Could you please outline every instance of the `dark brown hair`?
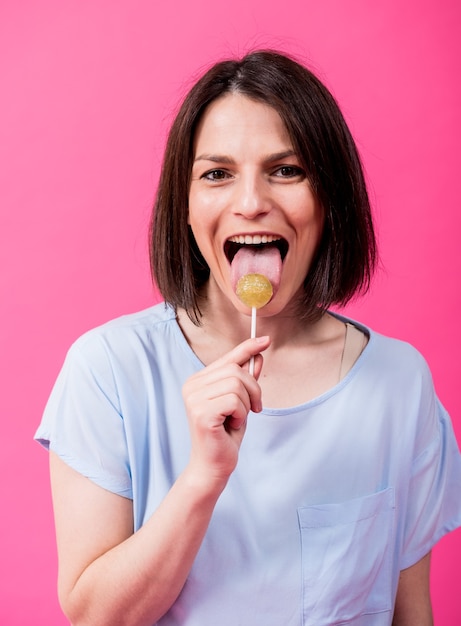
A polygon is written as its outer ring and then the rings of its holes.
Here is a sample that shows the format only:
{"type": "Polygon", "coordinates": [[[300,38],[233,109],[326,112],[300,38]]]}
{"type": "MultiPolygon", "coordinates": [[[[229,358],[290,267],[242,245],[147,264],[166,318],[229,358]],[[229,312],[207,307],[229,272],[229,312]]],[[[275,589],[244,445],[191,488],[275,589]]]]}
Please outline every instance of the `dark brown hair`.
{"type": "Polygon", "coordinates": [[[175,308],[182,307],[196,323],[200,321],[199,292],[209,276],[209,269],[198,248],[187,222],[188,200],[192,166],[194,133],[206,108],[211,102],[227,93],[238,93],[273,107],[285,124],[294,147],[306,171],[312,188],[324,211],[324,228],[317,252],[304,282],[304,297],[300,309],[300,316],[312,320],[332,304],[345,305],[355,294],[367,292],[377,259],[376,244],[368,195],[362,167],[356,146],[335,99],[315,75],[292,58],[278,52],[261,50],[250,53],[240,60],[221,61],[210,68],[188,93],[172,125],[167,143],[150,230],[150,257],[153,277],[165,300],[175,308]]]}

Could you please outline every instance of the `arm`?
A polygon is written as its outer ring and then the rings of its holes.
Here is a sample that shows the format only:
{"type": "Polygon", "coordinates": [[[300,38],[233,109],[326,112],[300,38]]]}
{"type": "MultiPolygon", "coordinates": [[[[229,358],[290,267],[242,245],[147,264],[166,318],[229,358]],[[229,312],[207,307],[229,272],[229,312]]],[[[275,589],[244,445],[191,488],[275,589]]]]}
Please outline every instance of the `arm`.
{"type": "MultiPolygon", "coordinates": [[[[52,489],[59,561],[58,592],[63,610],[73,625],[109,626],[147,626],[157,621],[170,607],[180,593],[204,536],[216,503],[236,464],[249,409],[260,410],[260,389],[255,379],[241,365],[269,345],[248,340],[189,380],[184,387],[184,397],[190,425],[192,446],[189,464],[178,478],[161,504],[144,526],[133,534],[132,501],[103,489],[70,468],[54,454],[50,455],[52,489]]],[[[258,356],[256,373],[260,372],[262,359],[258,356]]]]}
{"type": "Polygon", "coordinates": [[[152,624],[170,607],[181,590],[207,527],[215,504],[223,484],[212,489],[207,485],[198,485],[191,473],[185,472],[177,481],[159,508],[145,525],[133,535],[132,502],[99,487],[67,466],[51,452],[51,475],[59,560],[58,592],[63,610],[73,624],[111,625],[122,624],[152,624]]]}
{"type": "Polygon", "coordinates": [[[411,567],[401,571],[398,586],[394,615],[392,625],[395,626],[433,626],[433,621],[430,594],[430,561],[431,553],[428,554],[411,567]]]}

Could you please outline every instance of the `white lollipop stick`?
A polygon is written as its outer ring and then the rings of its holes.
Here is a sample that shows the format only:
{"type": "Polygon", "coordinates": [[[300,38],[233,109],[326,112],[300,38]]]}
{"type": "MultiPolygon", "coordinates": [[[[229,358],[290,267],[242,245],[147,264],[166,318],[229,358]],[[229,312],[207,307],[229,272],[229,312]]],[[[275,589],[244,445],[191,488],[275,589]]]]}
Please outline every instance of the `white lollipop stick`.
{"type": "MultiPolygon", "coordinates": [[[[251,320],[251,330],[250,337],[255,339],[256,335],[256,313],[257,309],[253,305],[252,309],[251,320]]],[[[251,356],[249,366],[249,373],[254,376],[254,356],[251,356]]]]}
{"type": "MultiPolygon", "coordinates": [[[[236,293],[240,300],[247,306],[251,308],[251,329],[250,338],[256,338],[256,309],[266,305],[272,297],[273,293],[272,284],[266,276],[256,273],[252,273],[241,276],[237,283],[236,289],[236,293]]],[[[249,366],[249,373],[254,376],[254,356],[251,356],[249,366]]]]}

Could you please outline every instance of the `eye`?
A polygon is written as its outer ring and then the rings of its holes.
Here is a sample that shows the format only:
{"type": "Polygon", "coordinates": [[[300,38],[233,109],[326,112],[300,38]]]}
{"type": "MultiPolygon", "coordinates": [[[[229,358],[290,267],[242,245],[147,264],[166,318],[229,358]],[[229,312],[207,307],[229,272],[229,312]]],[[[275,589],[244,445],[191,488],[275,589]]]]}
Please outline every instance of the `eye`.
{"type": "Polygon", "coordinates": [[[215,169],[205,172],[201,177],[201,178],[212,181],[218,181],[216,182],[222,181],[230,177],[230,174],[224,170],[220,169],[215,169]]]}
{"type": "Polygon", "coordinates": [[[284,165],[277,168],[273,173],[275,176],[283,178],[288,178],[288,179],[297,177],[302,178],[305,176],[305,172],[299,167],[290,165],[284,165]]]}

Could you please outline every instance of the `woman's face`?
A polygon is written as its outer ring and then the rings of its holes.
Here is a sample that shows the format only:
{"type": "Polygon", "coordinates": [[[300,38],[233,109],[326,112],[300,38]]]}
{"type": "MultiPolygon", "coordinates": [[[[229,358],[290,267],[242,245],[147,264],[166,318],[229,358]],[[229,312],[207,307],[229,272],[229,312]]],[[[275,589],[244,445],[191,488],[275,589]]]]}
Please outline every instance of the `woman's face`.
{"type": "Polygon", "coordinates": [[[277,111],[271,107],[238,94],[228,94],[211,103],[199,123],[195,138],[188,221],[200,250],[210,269],[210,281],[207,294],[229,299],[240,312],[248,313],[248,308],[240,302],[235,293],[236,282],[243,273],[263,273],[271,280],[274,290],[272,301],[260,311],[260,315],[273,315],[282,311],[295,299],[299,293],[320,239],[323,223],[323,213],[312,191],[305,172],[291,142],[286,129],[277,111]]]}

